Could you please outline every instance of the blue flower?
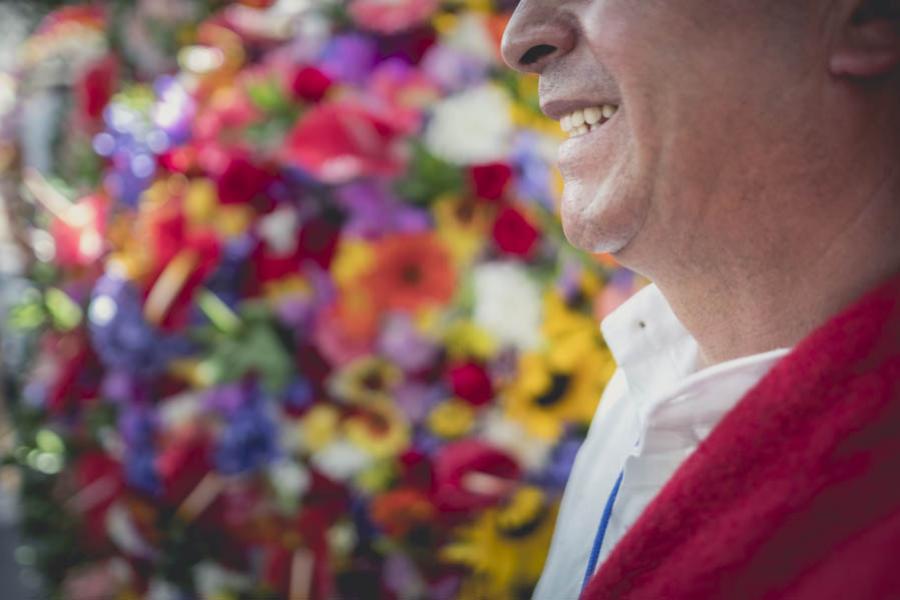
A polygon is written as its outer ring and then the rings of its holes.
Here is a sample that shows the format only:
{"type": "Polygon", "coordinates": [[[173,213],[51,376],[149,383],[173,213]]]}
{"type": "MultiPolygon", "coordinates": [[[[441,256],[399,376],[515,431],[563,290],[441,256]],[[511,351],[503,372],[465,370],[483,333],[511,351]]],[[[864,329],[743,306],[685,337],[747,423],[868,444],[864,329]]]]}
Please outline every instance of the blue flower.
{"type": "Polygon", "coordinates": [[[139,293],[129,282],[114,276],[104,275],[98,281],[93,291],[89,314],[89,326],[92,343],[103,364],[108,368],[147,378],[160,374],[172,359],[187,352],[188,344],[186,339],[165,335],[146,321],[143,314],[142,303],[139,293]]]}
{"type": "Polygon", "coordinates": [[[272,462],[279,456],[278,439],[278,430],[274,420],[269,414],[267,404],[254,383],[243,387],[244,401],[238,406],[224,410],[225,426],[218,443],[215,455],[215,465],[221,473],[229,475],[246,473],[263,468],[272,462]]]}

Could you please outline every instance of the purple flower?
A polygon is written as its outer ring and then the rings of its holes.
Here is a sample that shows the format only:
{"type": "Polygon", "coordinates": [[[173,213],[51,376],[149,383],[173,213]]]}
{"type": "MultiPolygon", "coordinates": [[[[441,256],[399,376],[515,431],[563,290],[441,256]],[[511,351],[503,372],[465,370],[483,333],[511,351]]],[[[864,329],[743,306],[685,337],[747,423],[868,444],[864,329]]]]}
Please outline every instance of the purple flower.
{"type": "Polygon", "coordinates": [[[345,235],[370,239],[379,237],[388,233],[408,233],[426,230],[429,226],[429,217],[424,211],[402,202],[382,186],[372,182],[357,182],[343,186],[337,191],[336,200],[348,215],[348,219],[343,229],[345,235]]]}
{"type": "Polygon", "coordinates": [[[363,85],[368,79],[377,60],[378,52],[376,43],[372,38],[358,34],[347,34],[334,37],[325,47],[319,61],[319,68],[335,81],[363,85]]]}
{"type": "Polygon", "coordinates": [[[161,490],[161,482],[156,467],[156,456],[155,443],[157,428],[155,416],[149,407],[137,405],[124,407],[118,418],[118,429],[125,443],[126,449],[124,460],[124,467],[126,478],[129,484],[140,490],[150,494],[158,494],[161,490]]]}
{"type": "Polygon", "coordinates": [[[298,410],[302,410],[309,407],[312,403],[314,399],[314,389],[310,382],[297,376],[288,387],[284,395],[284,405],[291,409],[298,410]]]}
{"type": "Polygon", "coordinates": [[[517,174],[517,197],[538,202],[548,210],[555,211],[555,202],[551,184],[551,171],[550,164],[541,153],[539,136],[532,132],[525,131],[520,133],[515,139],[511,161],[517,174]]]}
{"type": "Polygon", "coordinates": [[[120,102],[115,102],[106,107],[103,117],[108,129],[95,137],[93,146],[99,155],[109,158],[112,167],[105,177],[104,183],[110,195],[132,208],[136,207],[141,195],[153,181],[157,168],[157,155],[165,151],[170,143],[168,135],[153,124],[146,110],[120,102]]]}
{"type": "Polygon", "coordinates": [[[575,459],[583,440],[572,438],[565,438],[553,449],[548,466],[540,478],[542,484],[552,489],[561,490],[565,487],[575,459]]]}
{"type": "Polygon", "coordinates": [[[166,137],[165,144],[160,144],[158,150],[163,150],[170,145],[179,145],[188,141],[191,134],[192,121],[196,113],[196,105],[192,97],[176,78],[171,76],[163,76],[157,80],[154,86],[158,101],[153,110],[153,122],[166,137]]]}
{"type": "Polygon", "coordinates": [[[187,352],[189,348],[186,339],[165,335],[146,321],[143,315],[142,302],[138,292],[128,281],[106,274],[98,280],[93,293],[89,313],[89,327],[92,343],[102,362],[108,368],[145,378],[160,374],[172,359],[187,352]]]}
{"type": "Polygon", "coordinates": [[[414,381],[406,381],[398,386],[394,391],[394,398],[397,406],[412,424],[421,424],[434,407],[449,396],[450,392],[441,386],[433,386],[414,381]]]}
{"type": "Polygon", "coordinates": [[[443,88],[447,94],[453,94],[481,83],[486,77],[488,65],[485,61],[444,44],[436,44],[430,48],[422,60],[420,66],[423,72],[433,81],[443,88]]]}
{"type": "Polygon", "coordinates": [[[245,401],[246,397],[245,383],[241,382],[223,385],[210,389],[206,394],[204,398],[204,406],[206,410],[223,414],[228,418],[237,413],[245,401]]]}
{"type": "Polygon", "coordinates": [[[438,349],[436,345],[418,332],[408,314],[394,313],[387,318],[378,341],[379,350],[388,360],[409,372],[416,372],[426,368],[435,362],[438,356],[438,349]]]}

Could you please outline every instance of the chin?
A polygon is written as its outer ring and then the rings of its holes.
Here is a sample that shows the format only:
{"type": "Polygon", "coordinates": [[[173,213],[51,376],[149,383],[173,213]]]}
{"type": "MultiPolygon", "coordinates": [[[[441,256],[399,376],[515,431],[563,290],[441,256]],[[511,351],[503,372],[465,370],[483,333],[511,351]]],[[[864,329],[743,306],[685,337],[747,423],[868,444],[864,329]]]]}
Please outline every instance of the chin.
{"type": "Polygon", "coordinates": [[[622,252],[636,235],[641,221],[635,211],[628,209],[629,203],[622,198],[616,198],[600,193],[596,194],[592,197],[586,196],[573,186],[566,185],[561,204],[561,217],[564,234],[573,246],[587,252],[616,254],[622,252]]]}

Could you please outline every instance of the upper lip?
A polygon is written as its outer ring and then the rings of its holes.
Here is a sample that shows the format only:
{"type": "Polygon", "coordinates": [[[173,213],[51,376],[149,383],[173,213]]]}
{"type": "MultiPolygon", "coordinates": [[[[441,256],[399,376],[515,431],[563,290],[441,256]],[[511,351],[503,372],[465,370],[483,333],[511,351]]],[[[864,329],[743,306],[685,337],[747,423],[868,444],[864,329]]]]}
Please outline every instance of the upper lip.
{"type": "Polygon", "coordinates": [[[618,105],[612,101],[577,99],[569,100],[547,100],[541,99],[540,105],[543,113],[549,117],[558,121],[577,110],[595,106],[602,106],[606,104],[618,105]]]}

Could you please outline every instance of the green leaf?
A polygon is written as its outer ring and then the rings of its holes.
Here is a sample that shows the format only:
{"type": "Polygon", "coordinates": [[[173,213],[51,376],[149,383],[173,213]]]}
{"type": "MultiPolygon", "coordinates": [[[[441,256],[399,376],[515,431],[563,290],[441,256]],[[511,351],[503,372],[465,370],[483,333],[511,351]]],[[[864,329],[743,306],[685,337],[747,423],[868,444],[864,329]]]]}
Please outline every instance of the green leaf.
{"type": "Polygon", "coordinates": [[[75,329],[81,324],[83,317],[83,312],[80,306],[76,303],[64,292],[56,288],[49,288],[45,293],[45,303],[47,311],[55,328],[61,331],[70,331],[75,329]]]}
{"type": "Polygon", "coordinates": [[[406,176],[395,184],[395,191],[403,199],[415,204],[426,205],[447,194],[459,194],[464,190],[465,182],[462,169],[430,153],[422,143],[414,143],[412,158],[406,176]]]}

